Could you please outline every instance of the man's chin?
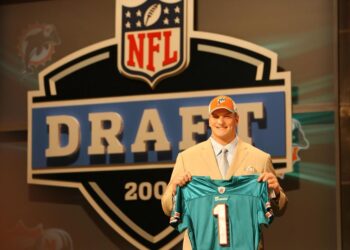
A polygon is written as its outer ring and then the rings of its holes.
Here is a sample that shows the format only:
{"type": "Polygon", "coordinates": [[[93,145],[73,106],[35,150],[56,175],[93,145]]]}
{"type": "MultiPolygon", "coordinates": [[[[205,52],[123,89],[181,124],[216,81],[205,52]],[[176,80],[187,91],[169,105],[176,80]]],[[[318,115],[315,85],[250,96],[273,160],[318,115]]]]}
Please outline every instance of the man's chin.
{"type": "Polygon", "coordinates": [[[220,138],[221,139],[223,139],[227,137],[227,133],[225,132],[219,132],[215,134],[217,135],[216,136],[220,138]]]}
{"type": "Polygon", "coordinates": [[[224,134],[228,133],[227,132],[227,128],[216,128],[217,133],[224,134]]]}

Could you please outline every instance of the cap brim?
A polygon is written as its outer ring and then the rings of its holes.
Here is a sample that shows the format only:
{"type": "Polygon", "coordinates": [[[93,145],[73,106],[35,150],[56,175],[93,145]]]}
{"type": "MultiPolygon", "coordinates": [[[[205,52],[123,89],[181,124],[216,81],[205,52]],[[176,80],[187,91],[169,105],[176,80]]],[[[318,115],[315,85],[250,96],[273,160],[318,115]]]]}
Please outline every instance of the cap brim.
{"type": "Polygon", "coordinates": [[[213,110],[211,110],[210,114],[211,114],[215,111],[221,109],[225,109],[231,112],[231,113],[235,113],[237,111],[228,108],[226,107],[217,107],[218,108],[214,108],[213,110]]]}

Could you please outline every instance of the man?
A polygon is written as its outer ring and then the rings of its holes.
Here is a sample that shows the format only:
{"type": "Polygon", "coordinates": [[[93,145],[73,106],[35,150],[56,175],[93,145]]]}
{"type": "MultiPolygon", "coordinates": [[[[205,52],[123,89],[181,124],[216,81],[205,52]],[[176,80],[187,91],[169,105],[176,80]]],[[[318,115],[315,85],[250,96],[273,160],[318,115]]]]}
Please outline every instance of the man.
{"type": "MultiPolygon", "coordinates": [[[[269,188],[275,196],[272,202],[273,213],[278,216],[283,214],[287,204],[287,198],[282,189],[275,174],[272,164],[270,155],[241,140],[237,135],[237,129],[239,118],[235,102],[229,96],[217,96],[210,101],[209,108],[209,126],[211,129],[211,137],[207,140],[194,146],[189,148],[178,155],[172,174],[170,181],[162,198],[162,207],[165,214],[170,215],[172,208],[172,198],[175,194],[177,185],[181,187],[190,182],[193,176],[209,176],[213,179],[228,179],[234,176],[255,174],[259,174],[258,181],[266,181],[269,188]],[[223,155],[221,150],[224,146],[227,150],[226,156],[228,161],[228,169],[223,169],[220,163],[223,155]]],[[[191,244],[186,231],[183,244],[183,250],[191,249],[191,244]]],[[[259,245],[259,249],[263,249],[262,236],[259,245]]]]}

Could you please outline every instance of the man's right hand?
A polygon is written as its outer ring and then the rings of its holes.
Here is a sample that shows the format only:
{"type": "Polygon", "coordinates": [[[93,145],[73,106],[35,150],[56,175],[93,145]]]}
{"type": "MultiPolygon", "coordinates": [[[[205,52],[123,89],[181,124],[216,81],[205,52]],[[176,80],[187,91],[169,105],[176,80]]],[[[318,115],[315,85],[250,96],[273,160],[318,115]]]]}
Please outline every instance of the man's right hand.
{"type": "Polygon", "coordinates": [[[192,176],[190,172],[186,171],[185,174],[174,178],[174,179],[171,184],[172,186],[172,195],[174,195],[176,194],[176,190],[177,186],[179,186],[181,187],[185,185],[192,180],[192,176]]]}

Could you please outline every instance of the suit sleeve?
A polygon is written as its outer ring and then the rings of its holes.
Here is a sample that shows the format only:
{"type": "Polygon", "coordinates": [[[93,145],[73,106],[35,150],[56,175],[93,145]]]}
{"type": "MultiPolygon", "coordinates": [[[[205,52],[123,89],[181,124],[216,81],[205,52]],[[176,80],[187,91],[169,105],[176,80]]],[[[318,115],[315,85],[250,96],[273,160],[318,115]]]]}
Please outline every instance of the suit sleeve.
{"type": "Polygon", "coordinates": [[[180,153],[177,158],[176,161],[171,177],[171,178],[165,191],[163,195],[161,200],[162,208],[165,214],[169,216],[170,216],[172,210],[173,204],[172,200],[173,200],[172,194],[173,192],[173,188],[171,184],[174,179],[175,178],[184,174],[185,173],[185,169],[184,167],[182,154],[180,153]]]}
{"type": "MultiPolygon", "coordinates": [[[[275,216],[279,216],[283,215],[286,209],[288,201],[287,197],[283,190],[284,189],[281,189],[279,197],[276,198],[271,200],[271,205],[275,216]]],[[[265,172],[270,172],[276,175],[276,173],[273,167],[272,162],[270,155],[268,155],[265,166],[265,172]]]]}

